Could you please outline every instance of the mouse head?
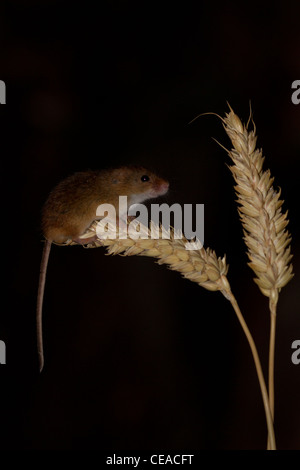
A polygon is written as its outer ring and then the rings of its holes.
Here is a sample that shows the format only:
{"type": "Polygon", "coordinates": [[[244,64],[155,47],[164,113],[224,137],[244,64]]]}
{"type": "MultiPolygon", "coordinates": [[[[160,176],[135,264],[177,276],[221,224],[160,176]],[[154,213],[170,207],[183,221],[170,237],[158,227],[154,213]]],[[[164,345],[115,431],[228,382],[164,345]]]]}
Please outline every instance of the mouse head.
{"type": "Polygon", "coordinates": [[[146,168],[137,166],[132,166],[130,167],[123,167],[112,170],[111,179],[112,187],[114,187],[119,196],[127,196],[129,204],[141,203],[146,200],[163,195],[168,191],[169,183],[146,168]]]}

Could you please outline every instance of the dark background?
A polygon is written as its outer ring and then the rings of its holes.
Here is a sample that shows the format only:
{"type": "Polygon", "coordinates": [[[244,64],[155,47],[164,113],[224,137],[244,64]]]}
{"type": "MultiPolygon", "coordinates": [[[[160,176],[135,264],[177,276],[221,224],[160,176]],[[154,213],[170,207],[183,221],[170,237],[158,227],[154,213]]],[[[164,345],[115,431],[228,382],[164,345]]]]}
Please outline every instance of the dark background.
{"type": "Polygon", "coordinates": [[[230,265],[228,278],[255,339],[266,375],[267,369],[269,323],[268,300],[258,291],[247,263],[227,155],[210,137],[226,146],[230,144],[217,117],[207,116],[187,125],[197,114],[210,111],[225,115],[228,101],[244,122],[248,120],[250,99],[260,145],[266,156],[265,168],[270,168],[288,209],[293,243],[295,279],[282,290],[279,301],[276,346],[276,436],[279,449],[300,449],[300,365],[291,364],[292,342],[300,337],[298,270],[300,266],[298,207],[299,199],[300,105],[291,104],[291,83],[300,78],[299,4],[284,2],[280,5],[240,4],[205,2],[155,5],[149,2],[119,1],[97,2],[77,2],[17,0],[1,3],[0,77],[7,86],[7,105],[1,106],[2,226],[3,291],[0,330],[0,339],[6,342],[8,364],[1,366],[2,442],[3,449],[44,449],[121,451],[142,450],[264,449],[266,444],[265,417],[251,351],[230,305],[220,293],[209,292],[146,258],[106,257],[104,249],[85,250],[80,247],[52,247],[48,272],[44,308],[45,369],[40,376],[38,370],[35,335],[35,305],[41,252],[40,210],[50,190],[58,181],[75,171],[136,162],[153,169],[170,180],[170,191],[162,202],[205,203],[205,244],[222,256],[225,252],[230,265]]]}

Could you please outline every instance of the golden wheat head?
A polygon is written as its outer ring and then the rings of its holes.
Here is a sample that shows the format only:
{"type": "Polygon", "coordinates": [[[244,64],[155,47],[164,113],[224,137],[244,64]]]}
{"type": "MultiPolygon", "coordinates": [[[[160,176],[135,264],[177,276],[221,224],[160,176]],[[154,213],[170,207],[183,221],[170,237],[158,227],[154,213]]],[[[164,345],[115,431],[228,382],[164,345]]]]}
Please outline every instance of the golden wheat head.
{"type": "Polygon", "coordinates": [[[248,249],[249,265],[257,276],[255,280],[263,294],[269,297],[277,297],[280,289],[288,283],[293,276],[291,263],[289,264],[292,257],[290,247],[291,238],[286,228],[288,222],[286,213],[281,213],[281,207],[284,201],[280,200],[281,191],[276,191],[272,185],[274,180],[271,176],[269,169],[263,172],[262,168],[264,160],[261,150],[256,148],[256,141],[255,126],[253,122],[253,130],[249,131],[247,126],[243,125],[237,115],[230,109],[223,120],[224,127],[234,147],[228,153],[234,164],[230,168],[236,183],[235,189],[238,198],[240,218],[244,229],[244,239],[248,249]]]}
{"type": "MultiPolygon", "coordinates": [[[[101,239],[98,238],[91,243],[87,243],[86,248],[93,248],[103,246],[107,248],[107,254],[112,255],[119,254],[125,256],[131,256],[135,255],[151,257],[158,259],[158,264],[166,264],[168,268],[179,272],[186,278],[209,290],[214,291],[220,290],[226,297],[229,286],[226,276],[228,269],[225,256],[222,258],[218,257],[214,251],[208,248],[201,247],[200,249],[188,250],[186,248],[187,239],[185,237],[177,238],[172,227],[170,230],[170,235],[168,239],[163,237],[163,228],[155,226],[151,221],[151,228],[160,235],[158,239],[151,239],[151,230],[144,226],[140,225],[140,232],[144,238],[135,239],[128,237],[124,239],[122,237],[101,239]]],[[[97,222],[94,222],[81,238],[83,240],[95,236],[97,232],[97,222]]],[[[73,242],[70,244],[77,244],[73,242]]]]}

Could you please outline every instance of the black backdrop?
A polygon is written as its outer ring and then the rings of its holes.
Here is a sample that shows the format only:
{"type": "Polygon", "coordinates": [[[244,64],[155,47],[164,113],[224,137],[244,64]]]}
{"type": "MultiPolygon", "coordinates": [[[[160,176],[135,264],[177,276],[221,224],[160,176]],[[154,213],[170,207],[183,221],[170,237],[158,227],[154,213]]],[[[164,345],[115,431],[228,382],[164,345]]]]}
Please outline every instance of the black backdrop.
{"type": "Polygon", "coordinates": [[[225,115],[228,101],[243,120],[247,122],[251,102],[259,139],[276,184],[282,189],[293,238],[295,277],[280,293],[276,345],[276,434],[279,449],[300,449],[299,427],[300,417],[299,401],[300,367],[291,363],[291,343],[300,337],[298,278],[299,259],[298,186],[300,141],[299,136],[300,107],[291,102],[291,83],[300,78],[299,45],[299,6],[280,5],[240,4],[202,2],[155,6],[148,2],[120,1],[71,3],[54,1],[12,0],[1,5],[0,79],[6,82],[7,104],[1,107],[2,233],[3,279],[8,282],[3,289],[0,337],[6,343],[7,364],[1,366],[2,435],[1,446],[6,449],[54,449],[73,450],[96,449],[102,451],[216,449],[264,449],[266,442],[266,426],[261,397],[250,350],[230,304],[218,293],[208,292],[147,258],[106,257],[103,249],[85,250],[80,247],[52,248],[44,304],[45,370],[38,374],[35,335],[35,305],[41,251],[40,210],[50,189],[64,177],[78,170],[130,163],[142,164],[159,172],[170,180],[170,191],[162,202],[205,203],[205,243],[222,256],[225,252],[230,265],[228,277],[257,344],[266,374],[268,350],[268,303],[253,283],[242,239],[228,157],[211,137],[228,146],[229,142],[218,119],[209,115],[187,125],[197,114],[210,111],[225,115]]]}

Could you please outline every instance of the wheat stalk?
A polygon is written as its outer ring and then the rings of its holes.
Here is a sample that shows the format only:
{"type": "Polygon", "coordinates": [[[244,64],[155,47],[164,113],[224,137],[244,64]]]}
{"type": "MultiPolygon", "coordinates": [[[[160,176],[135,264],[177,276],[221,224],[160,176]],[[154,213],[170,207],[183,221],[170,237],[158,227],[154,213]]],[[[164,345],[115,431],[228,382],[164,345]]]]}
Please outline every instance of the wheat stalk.
{"type": "MultiPolygon", "coordinates": [[[[255,343],[240,310],[237,301],[232,293],[230,285],[226,276],[228,269],[225,255],[223,258],[217,257],[215,252],[211,249],[202,247],[194,250],[186,249],[187,240],[183,236],[179,238],[172,228],[168,240],[164,235],[164,228],[155,226],[152,221],[149,229],[140,224],[140,231],[142,238],[137,239],[133,239],[126,236],[121,232],[112,232],[111,236],[107,233],[107,238],[97,238],[97,226],[98,222],[95,221],[85,233],[81,237],[83,245],[85,239],[87,240],[86,248],[93,248],[103,246],[107,248],[107,254],[114,255],[133,256],[133,255],[153,257],[158,259],[158,264],[166,264],[170,269],[178,271],[186,278],[211,291],[220,291],[231,303],[245,334],[252,352],[253,357],[261,390],[271,448],[276,449],[274,430],[267,389],[265,383],[261,365],[255,343]],[[152,230],[159,233],[159,239],[153,239],[150,238],[152,230]],[[91,242],[87,241],[91,238],[95,239],[91,242]]],[[[69,240],[68,244],[75,245],[79,243],[69,240]]]]}
{"type": "MultiPolygon", "coordinates": [[[[248,125],[244,125],[230,107],[230,112],[222,119],[225,130],[233,144],[233,150],[227,151],[234,164],[230,168],[236,183],[235,189],[238,198],[240,219],[243,227],[245,242],[248,248],[249,265],[256,275],[254,280],[263,294],[269,297],[270,321],[269,368],[269,398],[272,415],[274,421],[274,367],[275,345],[276,313],[279,291],[293,278],[293,268],[290,262],[292,257],[290,247],[291,237],[286,228],[288,222],[286,213],[281,213],[282,200],[280,200],[281,191],[276,191],[272,185],[274,180],[271,176],[270,170],[262,171],[264,159],[261,149],[256,149],[256,129],[253,121],[253,130],[248,131],[248,125]]],[[[268,440],[268,449],[271,444],[268,440]]]]}

